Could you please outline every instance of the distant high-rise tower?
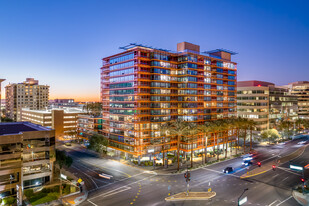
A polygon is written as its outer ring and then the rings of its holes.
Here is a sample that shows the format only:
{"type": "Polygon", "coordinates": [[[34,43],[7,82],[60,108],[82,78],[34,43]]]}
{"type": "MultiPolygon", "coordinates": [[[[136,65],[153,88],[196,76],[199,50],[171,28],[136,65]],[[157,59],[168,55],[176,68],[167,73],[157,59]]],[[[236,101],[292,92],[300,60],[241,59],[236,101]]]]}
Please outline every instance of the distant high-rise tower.
{"type": "MultiPolygon", "coordinates": [[[[1,116],[2,118],[2,112],[1,105],[2,101],[1,94],[1,82],[5,81],[5,79],[0,79],[0,118],[1,116]]],[[[1,121],[1,117],[0,119],[0,123],[1,121]]]]}
{"type": "Polygon", "coordinates": [[[16,121],[21,121],[20,112],[21,108],[28,108],[31,110],[39,110],[44,109],[48,106],[49,90],[49,86],[45,85],[39,85],[39,81],[32,78],[27,78],[25,82],[19,83],[11,83],[5,87],[6,91],[6,116],[16,121]]]}

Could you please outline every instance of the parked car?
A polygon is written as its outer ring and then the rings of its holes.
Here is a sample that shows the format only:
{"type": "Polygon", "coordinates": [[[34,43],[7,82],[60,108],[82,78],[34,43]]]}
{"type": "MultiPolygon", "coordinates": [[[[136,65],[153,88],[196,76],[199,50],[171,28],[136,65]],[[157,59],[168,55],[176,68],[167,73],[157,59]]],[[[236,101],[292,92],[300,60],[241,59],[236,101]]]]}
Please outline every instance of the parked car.
{"type": "Polygon", "coordinates": [[[222,171],[227,174],[230,173],[234,171],[232,167],[227,167],[222,171]]]}

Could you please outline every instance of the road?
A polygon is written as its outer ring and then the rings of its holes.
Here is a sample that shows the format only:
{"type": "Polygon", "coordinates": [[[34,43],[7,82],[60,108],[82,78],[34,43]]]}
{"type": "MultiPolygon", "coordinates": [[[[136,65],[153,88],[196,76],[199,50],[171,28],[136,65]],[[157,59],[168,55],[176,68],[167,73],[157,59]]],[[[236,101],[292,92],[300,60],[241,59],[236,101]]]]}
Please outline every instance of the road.
{"type": "MultiPolygon", "coordinates": [[[[250,189],[243,195],[248,197],[248,202],[243,205],[253,205],[282,206],[298,205],[291,195],[291,189],[300,183],[301,173],[289,170],[289,163],[281,165],[275,171],[271,170],[260,175],[245,179],[240,179],[240,175],[247,173],[247,168],[242,165],[242,158],[238,158],[229,160],[191,171],[190,191],[206,191],[210,188],[218,194],[211,200],[205,201],[194,201],[166,202],[164,197],[181,192],[186,191],[186,183],[183,174],[163,174],[149,173],[144,170],[122,164],[116,161],[98,158],[96,155],[90,154],[86,150],[79,148],[69,148],[65,148],[73,158],[74,162],[70,170],[79,174],[81,178],[85,180],[85,184],[90,192],[88,200],[81,204],[83,206],[128,205],[139,205],[144,206],[167,205],[179,206],[192,205],[213,205],[224,206],[237,205],[237,198],[242,193],[245,188],[250,189]],[[224,174],[221,170],[228,166],[235,168],[235,172],[231,174],[224,174]],[[114,175],[112,180],[103,179],[98,176],[99,173],[114,175]]],[[[270,146],[256,148],[259,152],[256,161],[260,161],[262,165],[279,157],[292,152],[301,146],[296,143],[302,140],[296,140],[280,146],[270,146]]],[[[308,146],[301,156],[293,161],[293,163],[303,165],[308,164],[309,148],[308,146]]],[[[255,164],[249,167],[257,167],[255,164]]]]}

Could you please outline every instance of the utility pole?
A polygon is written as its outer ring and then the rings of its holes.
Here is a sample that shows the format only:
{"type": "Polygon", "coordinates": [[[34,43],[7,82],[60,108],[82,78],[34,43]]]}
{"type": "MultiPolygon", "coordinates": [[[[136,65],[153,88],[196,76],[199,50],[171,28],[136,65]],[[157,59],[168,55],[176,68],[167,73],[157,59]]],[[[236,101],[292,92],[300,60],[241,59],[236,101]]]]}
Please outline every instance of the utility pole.
{"type": "Polygon", "coordinates": [[[185,174],[184,175],[187,185],[186,186],[186,194],[188,197],[189,190],[189,186],[190,176],[190,172],[188,170],[188,164],[187,166],[187,170],[185,174]]]}

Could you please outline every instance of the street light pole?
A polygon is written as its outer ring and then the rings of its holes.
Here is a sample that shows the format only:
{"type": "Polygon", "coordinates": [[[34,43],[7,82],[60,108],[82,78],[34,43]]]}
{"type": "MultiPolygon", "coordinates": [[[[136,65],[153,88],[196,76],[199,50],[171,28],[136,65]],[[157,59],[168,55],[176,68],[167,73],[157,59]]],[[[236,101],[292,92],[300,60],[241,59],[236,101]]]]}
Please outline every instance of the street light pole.
{"type": "Polygon", "coordinates": [[[238,206],[240,206],[239,203],[240,199],[244,193],[248,190],[250,189],[247,188],[245,189],[244,190],[240,196],[239,197],[237,202],[238,206]]]}

